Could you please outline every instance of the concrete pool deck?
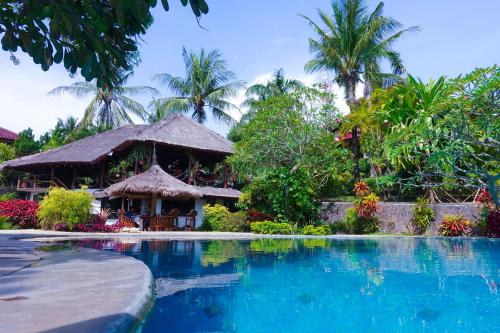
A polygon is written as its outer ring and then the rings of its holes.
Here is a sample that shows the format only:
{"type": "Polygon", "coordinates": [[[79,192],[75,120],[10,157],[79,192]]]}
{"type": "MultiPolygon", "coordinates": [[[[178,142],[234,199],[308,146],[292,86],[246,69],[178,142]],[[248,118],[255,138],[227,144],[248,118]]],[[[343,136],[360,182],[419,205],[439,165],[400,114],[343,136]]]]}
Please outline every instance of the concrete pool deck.
{"type": "Polygon", "coordinates": [[[35,242],[18,240],[11,238],[18,236],[30,236],[29,232],[2,233],[0,235],[0,311],[1,315],[0,332],[73,332],[120,332],[136,324],[150,307],[153,297],[153,277],[147,266],[134,258],[110,252],[78,248],[64,248],[60,251],[41,251],[37,249],[42,244],[35,242]]]}

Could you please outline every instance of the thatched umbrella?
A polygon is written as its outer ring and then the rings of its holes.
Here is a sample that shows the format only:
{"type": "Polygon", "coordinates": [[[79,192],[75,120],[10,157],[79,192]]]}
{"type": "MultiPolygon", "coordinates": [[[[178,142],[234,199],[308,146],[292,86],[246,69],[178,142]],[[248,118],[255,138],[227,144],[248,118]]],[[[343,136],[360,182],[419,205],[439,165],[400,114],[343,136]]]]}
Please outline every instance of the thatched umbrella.
{"type": "Polygon", "coordinates": [[[176,199],[182,199],[199,198],[203,196],[203,193],[193,186],[187,184],[170,175],[166,172],[158,165],[156,157],[156,150],[154,147],[153,156],[153,162],[151,167],[146,171],[119,182],[108,187],[104,191],[105,195],[124,196],[152,196],[152,202],[151,204],[153,216],[155,213],[155,206],[157,197],[162,197],[176,199]]]}

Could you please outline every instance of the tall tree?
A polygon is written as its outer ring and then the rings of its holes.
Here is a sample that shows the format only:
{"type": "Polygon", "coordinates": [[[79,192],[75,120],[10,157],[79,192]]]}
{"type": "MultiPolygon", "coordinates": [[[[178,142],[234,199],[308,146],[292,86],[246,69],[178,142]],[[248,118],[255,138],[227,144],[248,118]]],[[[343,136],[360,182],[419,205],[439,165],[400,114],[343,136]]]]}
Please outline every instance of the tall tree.
{"type": "Polygon", "coordinates": [[[246,99],[242,105],[249,107],[251,112],[254,105],[261,101],[267,100],[267,99],[288,93],[290,93],[300,88],[304,87],[303,83],[298,80],[291,79],[287,79],[284,74],[284,69],[280,69],[274,72],[273,79],[264,84],[254,84],[248,88],[245,95],[246,99]]]}
{"type": "Polygon", "coordinates": [[[123,86],[130,74],[122,76],[121,83],[113,88],[100,88],[93,82],[77,82],[69,86],[61,86],[49,91],[50,95],[67,93],[79,98],[84,98],[88,96],[94,96],[86,109],[80,125],[82,127],[87,127],[93,124],[108,128],[115,128],[127,124],[134,123],[129,114],[133,114],[143,119],[147,116],[147,112],[141,104],[130,97],[131,96],[143,95],[147,94],[154,95],[158,93],[156,89],[146,86],[141,86],[127,87],[123,86]]]}
{"type": "Polygon", "coordinates": [[[236,81],[234,73],[228,69],[227,62],[223,59],[221,54],[218,50],[214,50],[207,52],[202,48],[198,53],[190,52],[183,48],[182,55],[184,62],[186,72],[184,77],[173,76],[169,74],[157,74],[152,79],[167,87],[177,96],[160,99],[161,107],[164,113],[175,112],[187,113],[192,111],[192,118],[200,123],[204,123],[207,118],[207,108],[210,110],[215,119],[230,124],[235,120],[227,113],[231,109],[239,109],[228,100],[236,95],[240,89],[244,88],[244,83],[241,81],[236,81]]]}
{"type": "MultiPolygon", "coordinates": [[[[88,81],[95,79],[98,87],[112,86],[120,83],[120,72],[131,69],[139,57],[137,43],[140,36],[144,34],[153,22],[151,9],[157,5],[157,0],[76,1],[72,0],[2,0],[0,4],[0,39],[3,50],[11,53],[11,58],[16,64],[18,61],[14,54],[20,48],[22,52],[27,53],[45,72],[54,64],[63,62],[64,66],[72,75],[80,68],[83,77],[88,81]]],[[[189,4],[197,18],[208,12],[208,6],[205,0],[180,0],[183,6],[189,4]]],[[[161,0],[164,11],[169,11],[169,0],[161,0]]]]}
{"type": "MultiPolygon", "coordinates": [[[[345,91],[345,96],[349,106],[352,110],[356,102],[355,91],[357,84],[361,82],[365,84],[365,91],[368,95],[372,87],[381,85],[387,80],[397,80],[404,69],[399,53],[392,48],[393,43],[406,33],[418,30],[415,26],[405,29],[401,29],[401,23],[389,17],[383,16],[383,2],[379,3],[374,11],[370,13],[365,0],[333,0],[331,4],[333,12],[332,16],[318,8],[318,14],[321,20],[319,24],[307,17],[303,16],[308,21],[315,31],[317,39],[309,38],[309,45],[313,58],[305,66],[306,70],[310,72],[325,70],[332,70],[336,75],[335,80],[345,91]],[[389,61],[392,73],[384,73],[380,67],[383,60],[389,61]]],[[[353,175],[356,182],[360,180],[359,161],[361,157],[358,128],[354,128],[352,132],[352,149],[354,162],[353,175]]]]}
{"type": "Polygon", "coordinates": [[[35,134],[34,136],[32,128],[27,128],[19,133],[18,137],[14,143],[15,153],[16,157],[20,157],[32,154],[39,152],[40,148],[38,143],[35,139],[35,134]]]}
{"type": "Polygon", "coordinates": [[[245,94],[246,99],[242,104],[242,106],[247,108],[247,112],[243,114],[238,123],[234,124],[230,130],[227,136],[231,141],[236,142],[240,141],[241,139],[243,127],[254,117],[260,102],[265,101],[271,98],[281,96],[298,90],[305,87],[301,81],[293,79],[288,79],[285,77],[283,68],[274,72],[273,78],[264,84],[254,84],[248,88],[245,94]]]}

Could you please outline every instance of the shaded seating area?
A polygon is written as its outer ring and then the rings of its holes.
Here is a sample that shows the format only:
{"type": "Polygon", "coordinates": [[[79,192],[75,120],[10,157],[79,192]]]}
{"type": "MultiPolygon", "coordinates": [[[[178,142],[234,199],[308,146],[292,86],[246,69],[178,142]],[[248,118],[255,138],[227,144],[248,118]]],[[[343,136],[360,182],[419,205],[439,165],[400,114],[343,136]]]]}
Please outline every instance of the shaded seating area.
{"type": "MultiPolygon", "coordinates": [[[[156,157],[156,149],[154,149],[152,166],[146,171],[112,185],[105,189],[104,193],[109,196],[114,196],[150,200],[149,212],[145,212],[141,211],[141,226],[143,230],[158,231],[167,231],[184,230],[193,231],[196,227],[196,217],[198,214],[195,209],[191,209],[189,213],[183,217],[185,224],[184,226],[179,226],[179,218],[182,212],[176,208],[172,209],[166,214],[161,215],[161,206],[162,200],[183,201],[188,201],[192,199],[200,199],[204,194],[196,187],[185,183],[168,174],[158,165],[156,157]]],[[[136,227],[136,221],[122,213],[119,220],[127,226],[136,227]]]]}

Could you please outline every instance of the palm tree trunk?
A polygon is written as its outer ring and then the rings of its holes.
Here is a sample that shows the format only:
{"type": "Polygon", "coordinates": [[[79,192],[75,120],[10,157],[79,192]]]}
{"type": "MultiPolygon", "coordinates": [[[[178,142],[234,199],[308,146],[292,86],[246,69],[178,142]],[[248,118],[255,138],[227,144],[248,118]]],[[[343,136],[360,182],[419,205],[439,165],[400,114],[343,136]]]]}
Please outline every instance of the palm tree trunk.
{"type": "MultiPolygon", "coordinates": [[[[351,144],[354,164],[353,169],[353,177],[355,183],[360,181],[360,176],[359,161],[361,156],[360,147],[360,142],[358,132],[358,127],[354,127],[352,130],[352,139],[351,144]]],[[[355,95],[355,81],[351,80],[346,87],[347,90],[348,104],[351,112],[353,108],[356,102],[355,95]]]]}

